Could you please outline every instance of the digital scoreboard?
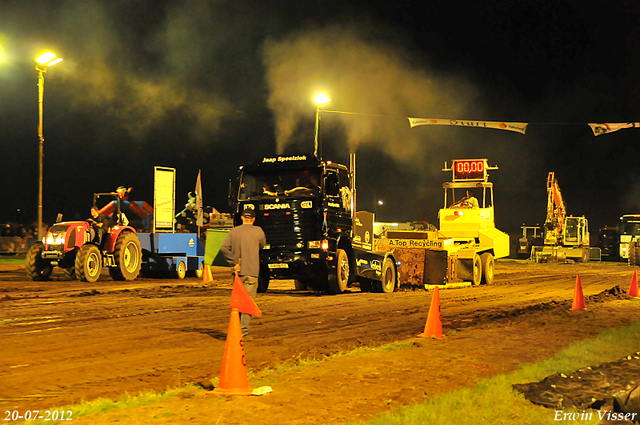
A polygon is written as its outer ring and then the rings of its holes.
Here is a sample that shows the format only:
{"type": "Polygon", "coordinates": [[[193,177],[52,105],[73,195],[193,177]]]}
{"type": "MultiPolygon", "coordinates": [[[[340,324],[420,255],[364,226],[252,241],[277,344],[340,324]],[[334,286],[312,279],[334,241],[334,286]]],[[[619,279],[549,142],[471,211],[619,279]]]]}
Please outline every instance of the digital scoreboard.
{"type": "Polygon", "coordinates": [[[452,171],[453,169],[453,181],[466,181],[464,180],[482,181],[486,180],[487,164],[487,159],[471,159],[469,160],[453,160],[452,171]]]}

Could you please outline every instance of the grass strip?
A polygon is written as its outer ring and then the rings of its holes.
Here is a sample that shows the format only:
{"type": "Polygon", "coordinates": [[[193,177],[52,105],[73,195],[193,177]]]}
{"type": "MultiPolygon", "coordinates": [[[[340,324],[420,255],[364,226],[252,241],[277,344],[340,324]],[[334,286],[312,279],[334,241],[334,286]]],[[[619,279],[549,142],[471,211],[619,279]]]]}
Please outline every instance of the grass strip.
{"type": "MultiPolygon", "coordinates": [[[[368,421],[348,421],[349,425],[388,425],[401,424],[405,425],[418,424],[458,425],[501,424],[510,425],[517,423],[534,425],[554,423],[557,411],[532,404],[521,394],[513,390],[512,385],[518,383],[537,382],[550,375],[561,372],[567,374],[587,366],[595,366],[608,362],[616,361],[640,349],[640,322],[635,322],[630,325],[605,331],[594,338],[576,343],[545,361],[523,366],[518,370],[506,375],[502,375],[480,381],[475,386],[434,397],[426,402],[406,407],[400,407],[368,421]]],[[[575,412],[581,425],[598,424],[600,420],[597,412],[570,410],[566,410],[561,414],[575,412]]]]}
{"type": "Polygon", "coordinates": [[[160,402],[181,393],[193,393],[201,390],[190,384],[181,388],[169,389],[161,393],[157,393],[152,391],[143,391],[135,395],[131,395],[126,393],[115,400],[104,398],[100,398],[90,401],[83,401],[79,404],[70,406],[51,408],[38,413],[43,419],[21,422],[15,425],[29,424],[32,425],[53,425],[63,423],[67,423],[82,416],[106,413],[119,409],[129,409],[160,402]],[[62,421],[57,418],[64,417],[62,421]]]}
{"type": "Polygon", "coordinates": [[[25,263],[25,258],[23,255],[22,257],[16,256],[0,256],[0,266],[5,265],[24,265],[25,263]]]}

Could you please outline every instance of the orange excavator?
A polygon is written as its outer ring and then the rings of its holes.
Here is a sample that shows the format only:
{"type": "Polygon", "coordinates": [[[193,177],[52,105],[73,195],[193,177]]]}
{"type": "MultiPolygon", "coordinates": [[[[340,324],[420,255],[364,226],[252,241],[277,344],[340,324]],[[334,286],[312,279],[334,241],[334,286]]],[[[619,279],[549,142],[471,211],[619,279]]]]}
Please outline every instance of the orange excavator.
{"type": "Polygon", "coordinates": [[[544,226],[545,233],[544,240],[544,248],[538,252],[536,256],[538,261],[545,261],[550,258],[554,258],[560,260],[566,258],[581,262],[585,262],[589,260],[589,244],[588,221],[584,216],[580,217],[567,216],[566,207],[554,172],[550,172],[547,179],[547,185],[548,199],[546,220],[544,226]]]}

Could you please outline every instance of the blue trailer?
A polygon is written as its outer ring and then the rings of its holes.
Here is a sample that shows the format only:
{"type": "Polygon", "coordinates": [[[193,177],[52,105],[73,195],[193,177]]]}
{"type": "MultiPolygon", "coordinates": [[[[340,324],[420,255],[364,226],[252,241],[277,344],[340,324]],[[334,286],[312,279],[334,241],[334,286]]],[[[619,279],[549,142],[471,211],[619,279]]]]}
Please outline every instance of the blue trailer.
{"type": "Polygon", "coordinates": [[[204,257],[205,251],[203,242],[196,233],[138,233],[137,235],[141,243],[143,259],[141,270],[142,276],[149,276],[159,274],[170,274],[180,279],[190,276],[201,278],[204,266],[204,257]]]}

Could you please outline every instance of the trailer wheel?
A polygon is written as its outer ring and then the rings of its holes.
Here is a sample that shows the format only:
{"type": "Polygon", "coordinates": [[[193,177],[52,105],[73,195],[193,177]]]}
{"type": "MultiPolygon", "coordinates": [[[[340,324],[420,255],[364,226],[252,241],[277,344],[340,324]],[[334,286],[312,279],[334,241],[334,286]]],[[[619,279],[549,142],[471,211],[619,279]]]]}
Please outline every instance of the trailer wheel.
{"type": "Polygon", "coordinates": [[[627,249],[628,253],[628,265],[633,266],[637,265],[637,252],[635,244],[635,242],[631,241],[633,242],[630,242],[627,249]]]}
{"type": "Polygon", "coordinates": [[[141,246],[138,237],[133,233],[127,232],[121,234],[117,239],[113,253],[116,265],[115,270],[110,270],[112,277],[116,280],[125,280],[129,281],[137,278],[141,268],[141,260],[142,256],[141,246]]]}
{"type": "Polygon", "coordinates": [[[75,263],[75,274],[78,279],[79,280],[87,282],[96,282],[100,276],[103,267],[101,253],[97,246],[92,244],[86,244],[81,247],[76,256],[75,263]]]}
{"type": "Polygon", "coordinates": [[[480,256],[482,272],[482,278],[481,283],[491,285],[494,280],[494,266],[495,262],[494,258],[492,254],[487,252],[488,253],[484,253],[480,256]]]}
{"type": "Polygon", "coordinates": [[[178,264],[177,268],[176,273],[178,279],[184,279],[186,276],[187,271],[185,263],[182,261],[181,260],[178,264]]]}
{"type": "Polygon", "coordinates": [[[261,269],[259,273],[258,281],[258,285],[257,292],[260,293],[266,293],[270,282],[270,278],[268,272],[263,269],[261,269]]]}
{"type": "Polygon", "coordinates": [[[473,263],[473,269],[472,284],[475,286],[480,285],[482,280],[482,264],[480,256],[478,254],[474,254],[473,263]]]}
{"type": "Polygon", "coordinates": [[[37,243],[31,247],[30,247],[26,255],[25,269],[28,278],[34,281],[47,281],[52,273],[53,267],[49,261],[42,259],[42,251],[45,249],[41,243],[37,243]]]}
{"type": "MultiPolygon", "coordinates": [[[[199,263],[199,265],[198,269],[194,270],[187,270],[186,272],[186,276],[189,277],[195,277],[199,279],[203,279],[204,269],[204,263],[203,261],[199,263]]],[[[142,269],[140,275],[142,276],[142,269]]]]}
{"type": "Polygon", "coordinates": [[[336,268],[335,272],[330,273],[328,280],[330,292],[336,294],[344,292],[348,285],[350,273],[349,258],[345,250],[341,249],[337,249],[336,256],[336,268]]]}
{"type": "Polygon", "coordinates": [[[200,262],[198,269],[194,272],[196,278],[201,279],[203,278],[204,272],[204,262],[200,262]]]}
{"type": "Polygon", "coordinates": [[[395,266],[391,258],[385,258],[382,269],[382,281],[378,282],[374,282],[374,288],[376,292],[389,293],[394,292],[396,285],[396,273],[395,266]]]}

